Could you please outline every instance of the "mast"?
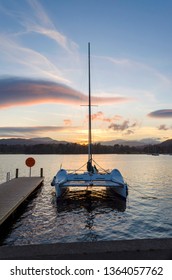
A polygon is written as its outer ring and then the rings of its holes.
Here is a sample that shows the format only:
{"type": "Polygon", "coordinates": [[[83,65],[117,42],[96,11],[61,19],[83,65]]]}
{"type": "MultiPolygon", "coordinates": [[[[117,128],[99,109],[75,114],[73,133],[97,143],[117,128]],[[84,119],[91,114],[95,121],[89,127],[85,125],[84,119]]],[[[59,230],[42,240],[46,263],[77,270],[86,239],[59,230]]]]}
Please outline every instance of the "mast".
{"type": "Polygon", "coordinates": [[[90,162],[92,166],[92,143],[91,126],[91,81],[90,64],[90,43],[88,43],[88,88],[89,98],[88,102],[89,100],[88,107],[89,119],[88,136],[88,162],[90,162]]]}

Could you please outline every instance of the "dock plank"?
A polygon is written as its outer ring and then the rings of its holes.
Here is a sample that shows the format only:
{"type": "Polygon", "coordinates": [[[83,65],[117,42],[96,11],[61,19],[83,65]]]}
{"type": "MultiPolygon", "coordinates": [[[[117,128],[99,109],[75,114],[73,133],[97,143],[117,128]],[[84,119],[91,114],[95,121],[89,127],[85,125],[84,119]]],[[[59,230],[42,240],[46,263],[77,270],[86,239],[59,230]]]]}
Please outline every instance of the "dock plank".
{"type": "Polygon", "coordinates": [[[43,178],[41,177],[19,177],[21,178],[16,178],[9,181],[0,185],[0,225],[19,207],[21,203],[25,201],[28,196],[43,182],[43,178]]]}

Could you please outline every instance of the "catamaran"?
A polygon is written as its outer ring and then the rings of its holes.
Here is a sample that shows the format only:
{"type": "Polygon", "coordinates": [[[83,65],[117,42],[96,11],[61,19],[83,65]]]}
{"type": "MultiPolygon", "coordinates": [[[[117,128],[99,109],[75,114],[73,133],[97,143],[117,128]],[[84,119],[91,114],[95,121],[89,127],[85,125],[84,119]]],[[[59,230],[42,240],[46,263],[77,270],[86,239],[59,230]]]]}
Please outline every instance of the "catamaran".
{"type": "Polygon", "coordinates": [[[99,172],[97,168],[93,159],[92,150],[92,143],[91,112],[91,96],[90,61],[90,43],[88,43],[88,101],[88,111],[89,115],[88,128],[88,160],[86,164],[87,168],[86,172],[81,173],[75,172],[69,172],[65,169],[61,168],[54,177],[51,183],[51,185],[55,187],[56,195],[57,198],[60,198],[66,190],[72,188],[76,188],[89,187],[90,190],[93,187],[105,187],[112,192],[118,195],[122,198],[126,200],[128,193],[128,187],[123,178],[123,177],[118,169],[114,169],[110,172],[105,170],[99,172]]]}

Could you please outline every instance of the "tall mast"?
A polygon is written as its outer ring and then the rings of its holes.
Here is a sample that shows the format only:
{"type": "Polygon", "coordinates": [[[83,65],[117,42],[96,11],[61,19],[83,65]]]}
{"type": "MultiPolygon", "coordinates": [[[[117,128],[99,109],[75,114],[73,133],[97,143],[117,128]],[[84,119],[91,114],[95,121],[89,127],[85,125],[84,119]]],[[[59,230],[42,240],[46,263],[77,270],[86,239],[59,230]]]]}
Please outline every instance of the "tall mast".
{"type": "Polygon", "coordinates": [[[88,106],[89,110],[89,123],[88,140],[88,162],[89,160],[91,164],[92,162],[92,144],[91,127],[91,81],[90,64],[90,43],[88,43],[88,86],[89,98],[89,102],[88,106]]]}

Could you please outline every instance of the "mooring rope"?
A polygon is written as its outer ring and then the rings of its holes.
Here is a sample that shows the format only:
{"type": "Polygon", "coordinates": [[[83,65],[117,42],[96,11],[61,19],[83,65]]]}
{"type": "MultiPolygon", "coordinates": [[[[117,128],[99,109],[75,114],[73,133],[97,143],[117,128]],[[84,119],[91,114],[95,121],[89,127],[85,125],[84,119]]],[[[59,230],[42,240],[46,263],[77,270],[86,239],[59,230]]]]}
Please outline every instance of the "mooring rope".
{"type": "Polygon", "coordinates": [[[151,199],[157,199],[157,197],[153,197],[152,195],[152,197],[144,193],[143,193],[140,191],[131,186],[132,185],[127,184],[129,188],[130,188],[144,196],[151,199]]]}

